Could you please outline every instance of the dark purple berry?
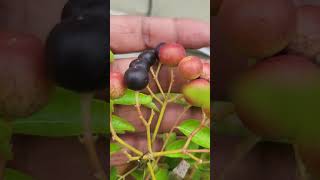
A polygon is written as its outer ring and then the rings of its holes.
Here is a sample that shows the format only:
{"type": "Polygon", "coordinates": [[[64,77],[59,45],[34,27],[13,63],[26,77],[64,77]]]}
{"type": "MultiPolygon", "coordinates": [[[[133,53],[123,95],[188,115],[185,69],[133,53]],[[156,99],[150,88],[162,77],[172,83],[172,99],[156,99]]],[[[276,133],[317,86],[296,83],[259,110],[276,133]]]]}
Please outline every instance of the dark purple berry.
{"type": "Polygon", "coordinates": [[[159,52],[161,47],[167,43],[164,42],[162,42],[158,44],[155,48],[155,54],[157,59],[159,59],[159,52]]]}
{"type": "Polygon", "coordinates": [[[146,61],[142,59],[137,59],[133,60],[129,65],[129,68],[140,68],[144,69],[148,72],[149,72],[150,66],[147,61],[146,61]]]}
{"type": "Polygon", "coordinates": [[[135,91],[144,89],[148,84],[149,82],[149,78],[148,73],[145,69],[139,68],[129,68],[125,73],[124,77],[125,83],[126,84],[128,89],[135,90],[135,91]]]}
{"type": "Polygon", "coordinates": [[[151,66],[155,64],[156,62],[157,56],[156,58],[155,50],[151,49],[153,50],[147,50],[141,53],[138,57],[139,59],[143,59],[144,61],[149,62],[147,63],[151,66]]]}

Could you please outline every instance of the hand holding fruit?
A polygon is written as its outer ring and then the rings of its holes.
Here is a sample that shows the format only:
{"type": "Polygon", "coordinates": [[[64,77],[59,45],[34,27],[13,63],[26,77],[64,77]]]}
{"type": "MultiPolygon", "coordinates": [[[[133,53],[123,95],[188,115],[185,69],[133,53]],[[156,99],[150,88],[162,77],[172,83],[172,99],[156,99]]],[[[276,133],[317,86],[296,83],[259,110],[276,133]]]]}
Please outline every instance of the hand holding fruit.
{"type": "MultiPolygon", "coordinates": [[[[150,72],[150,67],[156,64],[158,56],[163,65],[159,74],[159,82],[165,91],[169,88],[170,76],[170,72],[172,68],[175,77],[175,81],[172,87],[172,92],[181,92],[182,86],[189,81],[183,77],[177,68],[173,68],[173,66],[177,67],[179,63],[186,55],[184,48],[199,48],[209,46],[210,37],[209,26],[204,23],[182,19],[175,20],[164,18],[150,18],[140,17],[120,16],[118,17],[111,17],[111,48],[114,53],[127,53],[137,51],[144,51],[137,59],[122,59],[114,60],[111,64],[110,71],[113,73],[119,73],[123,75],[124,81],[128,81],[124,84],[128,89],[138,90],[147,94],[148,92],[145,87],[149,84],[151,90],[156,93],[160,92],[155,81],[154,81],[150,72]],[[160,42],[166,42],[166,43],[156,48],[160,42]],[[125,33],[127,29],[131,29],[130,33],[125,33]],[[198,37],[191,37],[196,33],[198,37]],[[141,30],[140,26],[145,27],[141,30]],[[174,51],[171,52],[171,46],[174,51]],[[125,23],[126,27],[122,27],[125,23]],[[155,48],[151,50],[148,48],[155,48]],[[138,81],[140,83],[134,83],[138,81]],[[177,41],[177,43],[172,43],[177,41]]],[[[137,119],[136,108],[129,106],[118,106],[115,113],[119,115],[130,122],[135,126],[137,132],[141,132],[145,131],[143,124],[137,119]]],[[[168,104],[168,108],[166,112],[161,126],[158,132],[167,132],[173,125],[175,117],[183,111],[183,107],[173,104],[168,104]]],[[[200,109],[191,109],[186,113],[182,119],[189,118],[201,118],[201,113],[200,109]]],[[[117,165],[124,164],[126,160],[125,156],[111,158],[111,165],[117,165]]],[[[135,137],[140,143],[135,142],[137,148],[141,148],[146,145],[146,140],[137,137],[140,135],[132,135],[131,139],[135,137]]],[[[202,73],[202,67],[201,68],[201,73],[198,69],[191,79],[200,77],[202,73]]],[[[142,114],[150,114],[146,109],[142,109],[142,114]]],[[[207,69],[203,74],[209,75],[207,69]]],[[[204,62],[200,60],[197,63],[201,62],[200,68],[204,62]]],[[[156,65],[152,68],[156,70],[156,65]]],[[[154,122],[150,127],[154,127],[154,122]]],[[[127,139],[130,137],[123,137],[127,139]]]]}

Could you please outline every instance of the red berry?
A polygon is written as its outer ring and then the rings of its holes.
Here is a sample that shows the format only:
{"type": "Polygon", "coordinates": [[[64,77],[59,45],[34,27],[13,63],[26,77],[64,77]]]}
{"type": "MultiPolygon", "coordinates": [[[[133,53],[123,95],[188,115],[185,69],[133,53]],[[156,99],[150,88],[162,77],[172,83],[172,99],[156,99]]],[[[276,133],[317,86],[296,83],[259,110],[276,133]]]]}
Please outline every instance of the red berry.
{"type": "Polygon", "coordinates": [[[161,47],[159,51],[159,59],[161,63],[172,67],[177,66],[182,59],[186,56],[186,52],[183,46],[179,44],[175,43],[168,43],[161,46],[161,47]]]}
{"type": "Polygon", "coordinates": [[[41,40],[31,35],[5,32],[0,32],[0,83],[0,115],[12,118],[22,118],[27,117],[40,110],[47,105],[53,88],[53,84],[49,79],[47,75],[47,68],[44,56],[44,49],[41,40]]]}
{"type": "Polygon", "coordinates": [[[201,74],[203,69],[203,65],[201,61],[198,57],[192,56],[188,56],[184,58],[180,61],[180,62],[178,66],[178,70],[181,75],[186,79],[191,80],[198,78],[201,74]]]}
{"type": "Polygon", "coordinates": [[[205,79],[209,81],[210,81],[210,63],[205,63],[207,62],[203,63],[203,67],[202,72],[200,76],[200,78],[205,79]]]}
{"type": "Polygon", "coordinates": [[[125,88],[124,78],[123,74],[119,72],[110,72],[110,97],[111,99],[115,99],[119,98],[125,94],[126,86],[125,88]]]}

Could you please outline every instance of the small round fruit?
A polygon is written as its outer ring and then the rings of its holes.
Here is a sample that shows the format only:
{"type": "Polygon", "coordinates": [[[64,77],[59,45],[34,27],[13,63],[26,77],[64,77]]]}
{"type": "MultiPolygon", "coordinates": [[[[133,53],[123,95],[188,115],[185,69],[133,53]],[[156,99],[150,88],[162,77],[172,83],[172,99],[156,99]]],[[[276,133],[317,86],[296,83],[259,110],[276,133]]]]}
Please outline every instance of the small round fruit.
{"type": "Polygon", "coordinates": [[[205,79],[209,81],[210,81],[210,63],[205,62],[204,64],[203,62],[203,68],[201,73],[200,78],[205,79]]]}
{"type": "Polygon", "coordinates": [[[297,54],[305,56],[309,58],[315,59],[316,57],[320,55],[320,20],[319,22],[320,16],[320,7],[318,6],[307,5],[300,7],[299,6],[298,11],[297,26],[295,36],[291,42],[290,43],[288,49],[289,53],[297,54]]]}
{"type": "Polygon", "coordinates": [[[199,107],[206,107],[204,108],[210,107],[210,84],[207,80],[201,79],[195,79],[184,85],[182,89],[182,93],[187,102],[194,106],[199,107]]]}
{"type": "Polygon", "coordinates": [[[203,70],[203,64],[199,58],[194,56],[188,56],[184,58],[180,61],[180,62],[178,66],[178,70],[181,76],[182,75],[185,79],[192,80],[198,78],[201,74],[203,70]]]}
{"type": "Polygon", "coordinates": [[[147,70],[145,71],[149,71],[150,67],[150,64],[146,61],[143,59],[137,59],[133,60],[129,65],[129,68],[141,68],[147,70]]]}
{"type": "Polygon", "coordinates": [[[149,64],[149,66],[153,66],[156,62],[156,58],[157,59],[155,54],[155,50],[147,50],[143,52],[138,56],[138,59],[141,59],[149,64]]]}
{"type": "Polygon", "coordinates": [[[107,60],[108,56],[106,51],[108,42],[107,25],[104,18],[94,17],[82,17],[84,18],[66,20],[56,25],[50,33],[47,42],[47,46],[46,50],[48,63],[50,68],[50,73],[59,86],[78,92],[91,92],[97,90],[101,90],[107,88],[108,70],[109,60],[107,60]]]}
{"type": "Polygon", "coordinates": [[[145,69],[141,68],[129,68],[125,73],[124,77],[125,83],[128,88],[128,89],[135,90],[141,90],[145,88],[148,84],[149,82],[149,78],[148,73],[145,69]]]}
{"type": "Polygon", "coordinates": [[[107,18],[107,1],[105,0],[69,0],[65,5],[62,11],[61,18],[61,20],[65,20],[69,18],[72,18],[82,16],[97,16],[107,18]]]}
{"type": "Polygon", "coordinates": [[[53,87],[53,83],[49,80],[46,62],[44,56],[44,48],[41,40],[31,35],[5,32],[0,32],[0,107],[0,116],[8,118],[20,118],[27,117],[40,110],[48,103],[53,87]]]}
{"type": "Polygon", "coordinates": [[[173,67],[177,66],[182,59],[186,56],[186,52],[183,46],[177,43],[167,43],[162,46],[161,47],[159,51],[159,59],[162,64],[173,67]]]}
{"type": "Polygon", "coordinates": [[[237,113],[240,119],[249,130],[257,135],[271,139],[285,138],[283,139],[292,139],[296,138],[298,132],[302,132],[302,127],[305,127],[318,121],[319,113],[318,107],[320,106],[320,71],[319,67],[306,58],[289,55],[284,55],[267,59],[257,64],[249,71],[240,77],[233,87],[233,101],[237,113]]]}
{"type": "Polygon", "coordinates": [[[164,42],[162,42],[158,44],[155,48],[155,54],[157,59],[159,59],[159,52],[161,47],[167,43],[164,42]]]}
{"type": "Polygon", "coordinates": [[[126,86],[125,88],[124,78],[123,74],[119,72],[110,72],[110,98],[112,99],[116,99],[121,97],[125,94],[126,86]]]}
{"type": "Polygon", "coordinates": [[[216,26],[220,26],[224,41],[227,45],[227,47],[240,54],[250,58],[260,59],[272,56],[285,48],[294,36],[296,24],[296,8],[292,0],[228,0],[222,2],[217,18],[217,22],[216,26]]]}

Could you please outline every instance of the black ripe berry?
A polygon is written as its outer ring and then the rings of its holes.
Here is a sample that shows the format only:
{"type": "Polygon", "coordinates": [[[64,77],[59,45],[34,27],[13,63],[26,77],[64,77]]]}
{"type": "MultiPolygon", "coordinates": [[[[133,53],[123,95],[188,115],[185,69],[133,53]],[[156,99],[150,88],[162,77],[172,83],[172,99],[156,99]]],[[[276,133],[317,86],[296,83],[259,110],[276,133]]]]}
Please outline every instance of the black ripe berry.
{"type": "Polygon", "coordinates": [[[125,83],[126,84],[128,89],[135,90],[135,91],[144,89],[148,84],[149,82],[148,72],[144,69],[140,68],[129,68],[125,73],[124,77],[125,83]]]}
{"type": "Polygon", "coordinates": [[[158,44],[155,48],[155,54],[157,59],[159,59],[159,52],[161,47],[167,43],[162,42],[158,44]]]}
{"type": "Polygon", "coordinates": [[[156,58],[155,50],[147,50],[143,52],[138,56],[139,59],[143,59],[145,61],[151,66],[153,66],[156,62],[157,56],[156,58]]]}
{"type": "Polygon", "coordinates": [[[102,17],[107,18],[107,0],[69,0],[65,5],[62,12],[61,19],[61,20],[65,20],[65,19],[77,17],[82,16],[98,16],[102,17]]]}
{"type": "Polygon", "coordinates": [[[107,75],[108,63],[106,50],[107,50],[108,35],[107,34],[107,24],[105,19],[96,17],[95,18],[89,17],[85,17],[82,19],[73,19],[64,21],[56,25],[49,35],[46,45],[46,54],[51,74],[58,85],[68,89],[80,92],[89,92],[106,88],[107,84],[107,75]]]}
{"type": "Polygon", "coordinates": [[[140,68],[144,69],[148,72],[149,72],[150,66],[147,61],[146,61],[142,59],[137,59],[133,60],[129,65],[129,68],[140,68]]]}

